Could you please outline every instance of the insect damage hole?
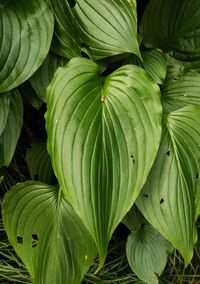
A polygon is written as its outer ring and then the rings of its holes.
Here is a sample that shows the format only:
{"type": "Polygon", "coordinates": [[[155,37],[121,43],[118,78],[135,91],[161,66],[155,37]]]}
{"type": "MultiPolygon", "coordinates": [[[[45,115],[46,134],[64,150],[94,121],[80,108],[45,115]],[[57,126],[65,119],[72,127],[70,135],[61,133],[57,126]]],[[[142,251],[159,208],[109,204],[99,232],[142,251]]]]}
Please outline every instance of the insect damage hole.
{"type": "Polygon", "coordinates": [[[39,238],[37,234],[32,234],[32,248],[33,248],[37,247],[39,242],[39,238]]]}
{"type": "Polygon", "coordinates": [[[162,197],[160,200],[160,204],[163,204],[164,203],[164,199],[162,197]]]}
{"type": "Polygon", "coordinates": [[[148,198],[148,194],[144,194],[142,195],[146,198],[148,198]]]}
{"type": "Polygon", "coordinates": [[[131,157],[133,163],[135,163],[134,156],[133,155],[129,156],[131,157]]]}
{"type": "Polygon", "coordinates": [[[23,244],[23,237],[21,236],[17,236],[17,243],[21,245],[23,244]]]}
{"type": "Polygon", "coordinates": [[[170,156],[170,151],[169,152],[168,150],[167,155],[170,156]]]}
{"type": "Polygon", "coordinates": [[[199,174],[197,172],[196,177],[197,180],[199,178],[199,174]]]}

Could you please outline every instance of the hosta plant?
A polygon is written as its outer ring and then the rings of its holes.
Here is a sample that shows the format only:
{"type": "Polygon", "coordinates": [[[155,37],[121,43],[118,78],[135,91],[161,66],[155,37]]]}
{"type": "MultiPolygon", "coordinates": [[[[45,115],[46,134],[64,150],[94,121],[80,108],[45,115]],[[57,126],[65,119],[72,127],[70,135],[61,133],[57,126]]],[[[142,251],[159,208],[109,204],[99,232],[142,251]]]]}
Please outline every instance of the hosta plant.
{"type": "Polygon", "coordinates": [[[37,109],[46,104],[45,120],[47,139],[42,141],[31,141],[26,157],[31,180],[14,185],[3,198],[2,213],[4,225],[10,242],[30,274],[34,284],[80,284],[97,255],[99,264],[96,273],[103,267],[106,258],[109,241],[121,221],[131,230],[126,247],[127,260],[134,273],[143,281],[150,284],[158,283],[158,279],[165,267],[168,255],[176,248],[181,254],[186,266],[190,263],[197,238],[195,223],[199,214],[200,110],[200,2],[196,0],[150,0],[140,21],[137,15],[137,4],[135,0],[30,0],[0,0],[0,167],[10,166],[23,124],[23,107],[27,108],[27,101],[37,109]]]}

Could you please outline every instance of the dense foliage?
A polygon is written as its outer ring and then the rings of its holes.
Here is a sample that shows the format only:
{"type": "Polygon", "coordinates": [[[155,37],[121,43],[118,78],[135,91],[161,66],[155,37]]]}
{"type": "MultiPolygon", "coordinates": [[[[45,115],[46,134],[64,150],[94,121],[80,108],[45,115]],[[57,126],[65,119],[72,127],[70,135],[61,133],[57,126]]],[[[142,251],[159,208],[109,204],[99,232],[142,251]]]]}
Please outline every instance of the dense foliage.
{"type": "MultiPolygon", "coordinates": [[[[196,222],[200,212],[199,170],[200,158],[200,0],[149,0],[147,7],[141,0],[137,7],[136,0],[30,0],[0,0],[0,168],[3,223],[10,243],[28,271],[32,282],[38,284],[80,284],[97,256],[96,273],[103,268],[112,236],[119,224],[123,222],[130,231],[126,245],[127,262],[134,273],[143,281],[150,284],[158,283],[168,260],[175,248],[182,255],[186,267],[191,262],[197,237],[196,222]],[[12,177],[13,165],[16,160],[23,168],[19,170],[17,177],[12,177]],[[11,176],[10,189],[3,191],[11,176]]],[[[3,263],[6,256],[0,253],[3,263]]]]}

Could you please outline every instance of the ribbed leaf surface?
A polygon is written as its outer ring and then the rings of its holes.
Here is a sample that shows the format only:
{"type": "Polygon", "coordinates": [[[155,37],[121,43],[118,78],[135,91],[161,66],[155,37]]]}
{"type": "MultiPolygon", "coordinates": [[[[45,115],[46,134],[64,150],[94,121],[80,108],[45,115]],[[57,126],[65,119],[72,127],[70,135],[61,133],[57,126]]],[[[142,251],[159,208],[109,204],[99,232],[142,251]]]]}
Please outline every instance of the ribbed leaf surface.
{"type": "Polygon", "coordinates": [[[172,55],[176,57],[188,61],[186,60],[200,59],[200,4],[199,0],[167,0],[150,0],[142,21],[142,33],[144,37],[144,42],[148,45],[170,51],[172,55]]]}
{"type": "Polygon", "coordinates": [[[66,200],[57,188],[40,183],[31,182],[18,184],[11,189],[6,195],[3,202],[3,218],[4,224],[9,240],[18,254],[25,264],[32,277],[33,283],[38,284],[61,284],[65,283],[76,284],[80,283],[91,264],[96,253],[96,249],[93,240],[79,218],[68,204],[66,200]]]}
{"type": "Polygon", "coordinates": [[[0,97],[0,119],[1,117],[0,122],[0,137],[6,125],[7,120],[9,112],[10,100],[10,93],[5,93],[7,94],[1,94],[0,97]]]}
{"type": "Polygon", "coordinates": [[[54,74],[58,67],[63,66],[67,63],[67,59],[66,59],[62,57],[51,54],[49,54],[42,65],[36,73],[30,78],[30,82],[33,88],[40,99],[45,103],[46,103],[46,91],[48,86],[52,79],[54,74]]]}
{"type": "Polygon", "coordinates": [[[97,1],[91,0],[78,0],[74,8],[73,8],[76,19],[79,25],[79,32],[84,43],[88,45],[93,58],[96,60],[124,53],[132,53],[138,55],[140,58],[140,53],[137,38],[137,25],[136,4],[135,0],[128,1],[120,0],[101,0],[97,1]]]}
{"type": "Polygon", "coordinates": [[[0,7],[0,86],[0,92],[4,92],[12,89],[19,85],[30,77],[39,67],[41,65],[47,54],[50,46],[54,25],[53,14],[46,0],[34,0],[30,1],[22,0],[16,1],[5,1],[0,7]]]}
{"type": "Polygon", "coordinates": [[[51,160],[46,148],[46,144],[44,143],[38,143],[32,145],[31,149],[28,149],[26,157],[26,159],[28,166],[31,178],[34,180],[38,180],[45,183],[50,184],[52,184],[55,180],[55,178],[51,163],[51,160]]]}
{"type": "Polygon", "coordinates": [[[17,143],[18,140],[21,132],[21,128],[23,123],[23,104],[19,92],[15,90],[11,92],[10,101],[10,107],[8,117],[6,123],[6,125],[0,137],[0,167],[3,166],[8,166],[10,163],[14,154],[17,143]]]}
{"type": "Polygon", "coordinates": [[[152,169],[145,185],[136,202],[139,209],[148,221],[168,240],[180,251],[184,258],[187,265],[192,258],[194,241],[196,236],[195,233],[195,204],[196,186],[199,175],[200,143],[200,126],[199,122],[200,112],[200,108],[196,106],[189,106],[173,112],[167,115],[160,148],[157,158],[152,169]]]}
{"type": "Polygon", "coordinates": [[[101,77],[99,67],[94,63],[86,59],[74,58],[66,66],[58,71],[48,89],[46,123],[48,135],[48,150],[51,156],[53,167],[62,189],[83,221],[95,240],[103,263],[108,242],[114,230],[132,205],[145,181],[156,155],[160,139],[162,111],[160,101],[160,95],[158,87],[150,81],[144,70],[136,66],[128,65],[119,69],[105,78],[101,77]]]}
{"type": "Polygon", "coordinates": [[[167,65],[166,60],[163,54],[155,50],[150,50],[152,51],[148,51],[142,52],[142,56],[143,62],[142,61],[143,67],[153,81],[158,84],[163,84],[164,81],[167,73],[167,65]]]}
{"type": "Polygon", "coordinates": [[[158,284],[158,278],[162,273],[165,267],[167,260],[167,253],[166,240],[162,237],[160,233],[150,225],[146,225],[138,230],[134,231],[129,235],[126,247],[126,252],[129,264],[135,274],[143,281],[148,284],[158,284]]]}

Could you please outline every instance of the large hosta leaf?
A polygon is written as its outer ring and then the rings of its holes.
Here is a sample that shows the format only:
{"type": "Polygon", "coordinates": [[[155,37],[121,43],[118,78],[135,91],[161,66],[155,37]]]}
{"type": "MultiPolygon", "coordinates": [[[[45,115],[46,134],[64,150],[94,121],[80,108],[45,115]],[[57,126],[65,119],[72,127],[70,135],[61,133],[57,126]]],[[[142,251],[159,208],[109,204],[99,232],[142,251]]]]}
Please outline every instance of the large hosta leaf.
{"type": "Polygon", "coordinates": [[[92,239],[82,222],[69,205],[59,190],[55,187],[49,186],[45,184],[34,182],[29,182],[15,185],[6,195],[3,202],[3,221],[9,240],[29,271],[32,277],[33,283],[38,284],[61,284],[65,283],[76,284],[80,284],[86,272],[91,264],[96,253],[96,249],[92,239]]]}
{"type": "Polygon", "coordinates": [[[155,228],[150,225],[145,225],[139,229],[132,232],[129,236],[127,242],[126,248],[126,252],[129,264],[136,275],[146,283],[151,284],[155,284],[159,283],[158,278],[162,273],[165,267],[167,260],[167,250],[168,248],[166,240],[162,236],[155,228]]]}
{"type": "Polygon", "coordinates": [[[48,89],[46,123],[48,135],[48,149],[52,159],[53,167],[62,189],[83,221],[95,240],[103,263],[108,242],[114,230],[132,205],[145,181],[156,155],[160,139],[161,127],[161,109],[159,88],[149,80],[144,70],[136,66],[128,65],[117,70],[106,78],[101,77],[99,67],[94,63],[84,58],[74,58],[66,66],[58,71],[48,89]]]}
{"type": "Polygon", "coordinates": [[[157,47],[162,48],[165,50],[170,50],[172,55],[180,59],[187,60],[200,59],[200,4],[199,0],[187,1],[189,0],[167,0],[150,0],[142,21],[142,33],[144,38],[144,42],[152,47],[157,47]]]}
{"type": "Polygon", "coordinates": [[[46,0],[34,0],[30,1],[22,0],[17,1],[5,1],[0,7],[0,92],[4,92],[10,90],[19,85],[30,77],[39,67],[49,51],[54,25],[53,14],[46,0]]]}
{"type": "Polygon", "coordinates": [[[173,112],[166,115],[166,120],[159,152],[156,160],[145,185],[136,202],[140,210],[147,220],[167,239],[180,251],[184,258],[187,265],[192,258],[194,241],[196,237],[195,230],[195,206],[196,184],[199,177],[200,141],[200,126],[199,122],[200,112],[200,108],[196,106],[189,106],[173,112]]]}
{"type": "Polygon", "coordinates": [[[81,54],[81,40],[79,34],[79,29],[78,29],[76,21],[70,7],[69,2],[71,1],[65,0],[50,0],[54,14],[55,18],[55,26],[54,35],[51,48],[55,53],[70,59],[74,57],[82,55],[81,54]]]}
{"type": "Polygon", "coordinates": [[[7,120],[9,112],[10,100],[10,93],[5,93],[7,94],[1,94],[0,97],[0,137],[6,125],[7,120]]]}
{"type": "Polygon", "coordinates": [[[78,0],[74,8],[73,8],[76,19],[79,24],[79,33],[81,34],[81,38],[84,43],[88,45],[93,58],[96,60],[124,53],[132,53],[140,56],[139,48],[137,38],[137,25],[136,4],[135,0],[128,1],[120,0],[101,0],[97,1],[91,0],[78,0]]]}
{"type": "Polygon", "coordinates": [[[15,90],[11,92],[10,101],[10,105],[8,117],[6,123],[6,125],[0,137],[0,166],[8,166],[11,161],[14,154],[17,143],[18,140],[21,132],[21,128],[23,123],[23,104],[19,92],[15,90]]]}
{"type": "Polygon", "coordinates": [[[67,59],[66,59],[62,57],[51,54],[49,54],[42,65],[36,73],[30,78],[30,82],[33,88],[38,96],[42,101],[46,103],[46,94],[47,88],[52,79],[54,74],[58,67],[63,66],[67,63],[67,59]]]}

